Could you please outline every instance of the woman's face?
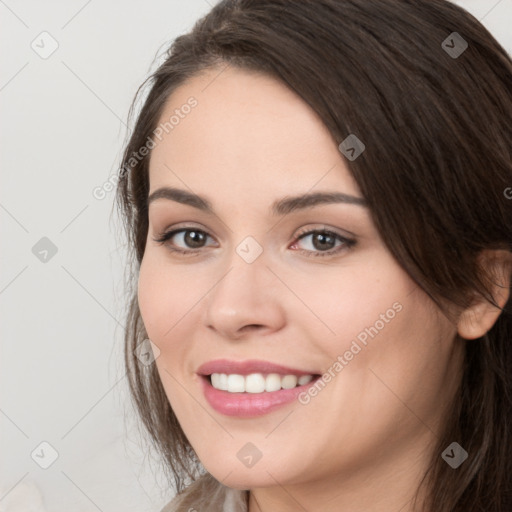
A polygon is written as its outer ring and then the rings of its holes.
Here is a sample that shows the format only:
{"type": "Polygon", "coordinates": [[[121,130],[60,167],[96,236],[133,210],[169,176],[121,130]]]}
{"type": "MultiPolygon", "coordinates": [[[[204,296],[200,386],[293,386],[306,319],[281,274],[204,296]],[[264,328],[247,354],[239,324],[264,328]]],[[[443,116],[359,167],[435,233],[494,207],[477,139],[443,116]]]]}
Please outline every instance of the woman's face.
{"type": "MultiPolygon", "coordinates": [[[[182,195],[161,192],[149,204],[149,230],[138,285],[139,306],[148,335],[160,352],[156,363],[167,397],[186,435],[207,470],[226,485],[241,488],[296,484],[342,477],[381,475],[384,467],[393,473],[414,472],[424,461],[442,415],[458,382],[462,348],[454,341],[456,330],[390,255],[372,221],[370,213],[335,141],[311,108],[281,83],[260,74],[228,68],[212,70],[185,83],[169,99],[160,121],[168,126],[160,131],[150,159],[150,196],[161,188],[178,189],[182,195]],[[293,374],[324,377],[294,388],[293,374]],[[214,377],[217,387],[230,386],[229,390],[215,390],[203,374],[224,373],[235,377],[214,377]],[[238,365],[249,360],[272,363],[288,369],[238,365]],[[207,362],[227,359],[216,368],[199,369],[207,362]],[[180,230],[163,243],[154,240],[173,230],[180,230]],[[279,391],[262,391],[266,385],[287,388],[279,391]],[[295,196],[313,197],[284,203],[295,196]],[[340,194],[329,199],[314,194],[340,194]]],[[[364,142],[364,132],[357,135],[364,142]]]]}

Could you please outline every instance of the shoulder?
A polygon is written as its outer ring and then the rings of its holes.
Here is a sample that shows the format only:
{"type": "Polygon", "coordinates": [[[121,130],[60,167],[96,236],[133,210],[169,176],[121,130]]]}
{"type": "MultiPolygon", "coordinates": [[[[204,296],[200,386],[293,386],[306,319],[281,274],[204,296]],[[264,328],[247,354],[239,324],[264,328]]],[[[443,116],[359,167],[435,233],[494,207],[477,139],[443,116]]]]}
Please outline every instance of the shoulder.
{"type": "Polygon", "coordinates": [[[173,498],[160,512],[247,512],[248,491],[238,490],[227,487],[222,484],[214,478],[208,472],[200,477],[190,485],[182,492],[173,498]]]}

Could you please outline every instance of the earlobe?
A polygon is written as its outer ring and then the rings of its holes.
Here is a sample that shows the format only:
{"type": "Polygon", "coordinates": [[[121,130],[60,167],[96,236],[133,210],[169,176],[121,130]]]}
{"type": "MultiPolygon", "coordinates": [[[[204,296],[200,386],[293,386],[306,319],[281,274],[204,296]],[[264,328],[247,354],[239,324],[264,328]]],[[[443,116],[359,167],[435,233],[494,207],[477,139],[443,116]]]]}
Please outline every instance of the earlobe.
{"type": "Polygon", "coordinates": [[[490,330],[501,313],[502,311],[483,299],[482,301],[474,305],[463,311],[458,320],[457,331],[460,337],[464,339],[476,339],[481,337],[490,330]]]}
{"type": "Polygon", "coordinates": [[[489,277],[489,281],[491,285],[490,290],[496,304],[491,304],[488,300],[480,296],[466,309],[461,313],[457,325],[457,329],[459,336],[465,339],[475,339],[481,337],[490,330],[497,320],[509,298],[510,294],[512,263],[512,253],[505,250],[493,250],[482,253],[480,260],[483,267],[489,277]]]}

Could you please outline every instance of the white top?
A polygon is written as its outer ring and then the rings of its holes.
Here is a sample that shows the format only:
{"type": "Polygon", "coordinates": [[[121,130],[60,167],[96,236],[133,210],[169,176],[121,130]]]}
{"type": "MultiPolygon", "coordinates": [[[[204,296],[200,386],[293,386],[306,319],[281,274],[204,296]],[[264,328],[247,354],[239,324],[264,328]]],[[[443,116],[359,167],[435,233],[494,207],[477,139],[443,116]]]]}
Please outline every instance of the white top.
{"type": "Polygon", "coordinates": [[[206,473],[189,486],[181,493],[173,498],[160,512],[189,512],[194,511],[199,512],[248,512],[248,507],[246,503],[248,500],[248,491],[230,488],[222,484],[212,477],[210,474],[206,473]]]}

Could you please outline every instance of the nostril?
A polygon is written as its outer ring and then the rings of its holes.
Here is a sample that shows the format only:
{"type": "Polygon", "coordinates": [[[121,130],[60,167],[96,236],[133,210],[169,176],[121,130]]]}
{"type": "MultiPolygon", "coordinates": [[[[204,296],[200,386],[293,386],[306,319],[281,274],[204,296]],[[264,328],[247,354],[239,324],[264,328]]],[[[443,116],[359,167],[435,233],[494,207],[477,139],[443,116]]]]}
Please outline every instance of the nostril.
{"type": "Polygon", "coordinates": [[[257,329],[263,328],[263,325],[259,324],[249,324],[251,325],[247,325],[240,329],[240,331],[244,331],[248,330],[251,331],[257,329]]]}

